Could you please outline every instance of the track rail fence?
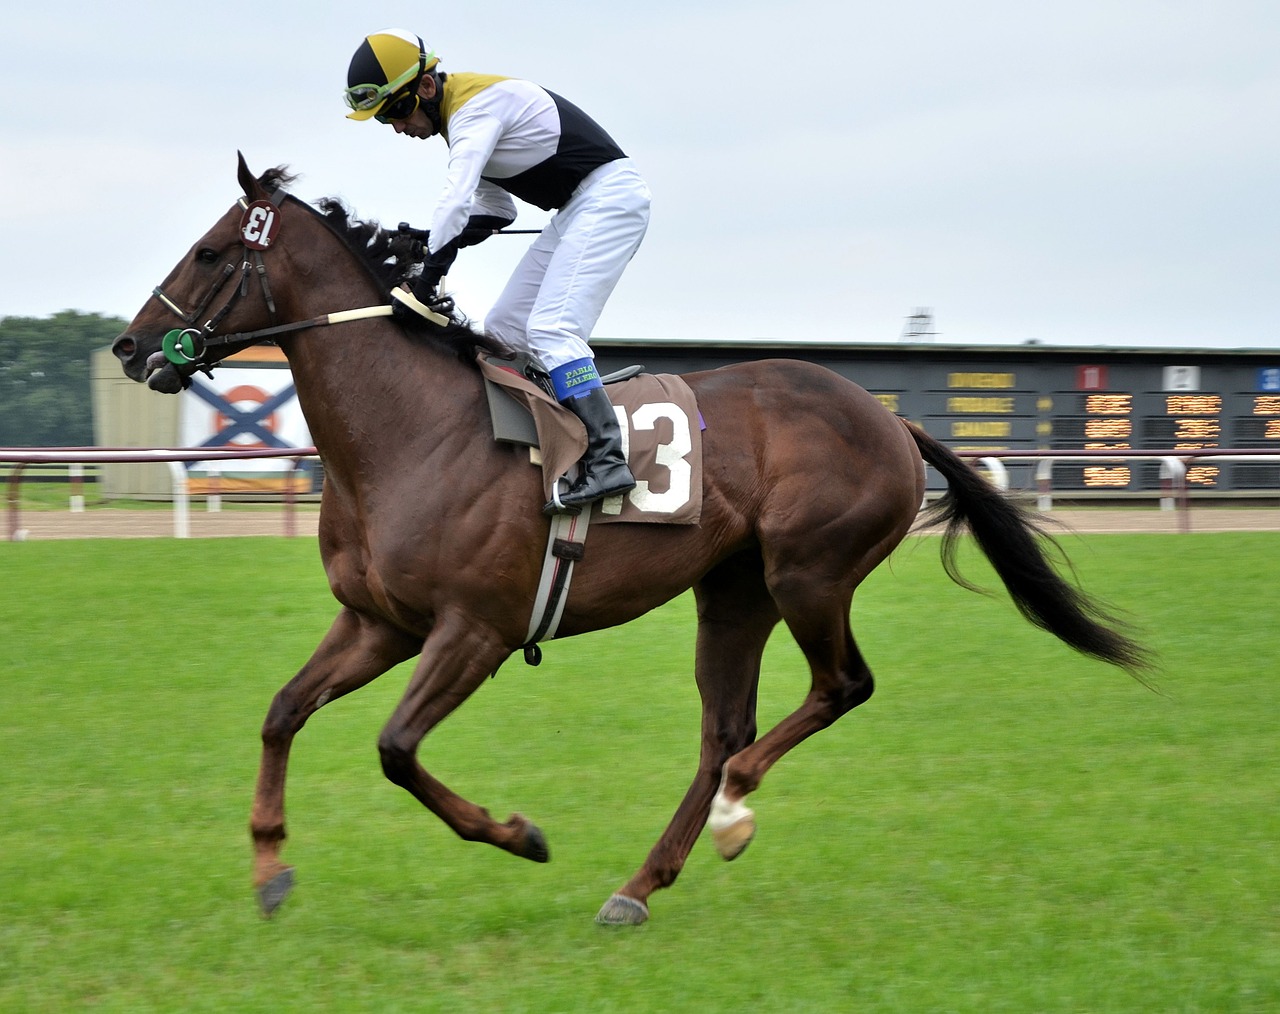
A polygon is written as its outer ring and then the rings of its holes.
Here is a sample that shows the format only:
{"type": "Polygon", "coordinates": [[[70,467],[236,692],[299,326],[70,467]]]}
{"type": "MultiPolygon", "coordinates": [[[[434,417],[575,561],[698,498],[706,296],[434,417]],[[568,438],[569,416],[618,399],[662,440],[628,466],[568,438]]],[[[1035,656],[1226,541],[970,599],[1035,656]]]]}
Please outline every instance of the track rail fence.
{"type": "MultiPolygon", "coordinates": [[[[69,509],[74,512],[85,508],[79,469],[86,464],[155,462],[167,464],[171,475],[174,530],[175,538],[190,537],[190,501],[185,463],[270,458],[292,461],[295,471],[303,459],[319,457],[316,448],[176,448],[58,447],[54,448],[0,448],[0,464],[14,465],[8,480],[8,539],[15,542],[21,538],[21,485],[27,464],[65,464],[70,470],[69,509]]],[[[1035,463],[1037,508],[1044,513],[1053,509],[1052,471],[1055,463],[1117,463],[1154,459],[1160,462],[1161,491],[1158,496],[1160,509],[1178,511],[1178,530],[1189,531],[1189,493],[1186,479],[1188,468],[1198,463],[1280,462],[1280,454],[1268,449],[1122,450],[999,451],[959,451],[960,456],[987,469],[995,485],[1009,489],[1007,464],[1035,463]]],[[[291,482],[286,482],[283,497],[285,536],[296,535],[295,497],[291,482]]],[[[219,499],[211,493],[208,503],[210,511],[219,509],[219,499]]]]}
{"type": "MultiPolygon", "coordinates": [[[[1161,489],[1158,496],[1160,509],[1177,511],[1179,531],[1190,531],[1188,469],[1199,463],[1280,462],[1280,453],[1269,449],[1238,449],[1206,448],[1193,451],[1179,450],[1094,449],[1003,452],[984,451],[958,451],[958,455],[987,468],[993,483],[1002,489],[1009,490],[1007,464],[1035,463],[1037,510],[1051,512],[1053,505],[1052,473],[1054,465],[1060,463],[1125,463],[1142,460],[1159,461],[1161,489]]],[[[1073,490],[1073,496],[1081,491],[1073,490]]]]}
{"type": "MultiPolygon", "coordinates": [[[[66,464],[70,471],[69,509],[73,512],[84,510],[84,498],[80,479],[83,465],[110,463],[165,463],[170,473],[173,510],[174,538],[190,538],[190,500],[186,462],[212,463],[250,459],[271,459],[290,460],[295,471],[303,459],[319,457],[316,448],[179,448],[59,447],[54,448],[0,448],[0,463],[13,465],[7,485],[8,539],[13,542],[21,540],[21,485],[27,465],[66,464]]],[[[284,534],[291,537],[296,535],[296,498],[291,481],[285,483],[283,492],[284,534]]],[[[208,499],[209,510],[220,510],[220,497],[212,493],[208,499]]]]}

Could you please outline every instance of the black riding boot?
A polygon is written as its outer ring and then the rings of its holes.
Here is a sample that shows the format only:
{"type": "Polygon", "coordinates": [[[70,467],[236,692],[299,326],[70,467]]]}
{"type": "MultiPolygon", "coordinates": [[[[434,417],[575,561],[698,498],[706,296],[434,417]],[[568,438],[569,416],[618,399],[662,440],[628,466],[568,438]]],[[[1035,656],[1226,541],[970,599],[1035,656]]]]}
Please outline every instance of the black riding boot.
{"type": "Polygon", "coordinates": [[[602,498],[627,492],[635,487],[635,479],[629,468],[623,451],[621,432],[612,404],[602,388],[594,388],[585,395],[566,399],[561,403],[581,419],[587,431],[588,445],[581,463],[581,473],[567,492],[561,495],[559,507],[553,500],[544,507],[545,514],[578,513],[580,509],[602,498]]]}

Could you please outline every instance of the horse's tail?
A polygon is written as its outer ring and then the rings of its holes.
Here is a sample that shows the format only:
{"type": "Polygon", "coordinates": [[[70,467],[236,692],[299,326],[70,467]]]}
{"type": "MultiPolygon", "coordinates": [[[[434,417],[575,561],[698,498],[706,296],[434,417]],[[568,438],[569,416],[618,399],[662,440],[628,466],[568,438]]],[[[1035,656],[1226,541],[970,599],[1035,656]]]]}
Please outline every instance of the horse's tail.
{"type": "Polygon", "coordinates": [[[1058,574],[1041,544],[1042,539],[1057,546],[1026,513],[949,449],[916,426],[904,421],[924,460],[943,476],[949,487],[944,496],[925,511],[925,523],[946,522],[941,554],[948,577],[968,589],[981,591],[960,575],[956,563],[957,540],[967,527],[994,568],[1023,616],[1080,652],[1121,667],[1138,677],[1152,666],[1149,651],[1118,630],[1124,623],[1058,574]]]}

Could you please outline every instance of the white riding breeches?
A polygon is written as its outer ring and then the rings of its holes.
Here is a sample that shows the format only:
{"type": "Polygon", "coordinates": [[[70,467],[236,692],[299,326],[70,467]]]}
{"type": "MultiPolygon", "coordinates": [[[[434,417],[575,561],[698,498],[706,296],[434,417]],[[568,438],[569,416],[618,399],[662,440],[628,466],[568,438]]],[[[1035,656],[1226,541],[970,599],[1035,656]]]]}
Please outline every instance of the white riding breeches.
{"type": "Polygon", "coordinates": [[[486,331],[536,360],[547,371],[582,358],[594,358],[587,342],[607,300],[646,234],[651,197],[648,187],[630,159],[620,159],[597,168],[583,180],[567,203],[556,213],[525,254],[485,319],[486,331]]]}

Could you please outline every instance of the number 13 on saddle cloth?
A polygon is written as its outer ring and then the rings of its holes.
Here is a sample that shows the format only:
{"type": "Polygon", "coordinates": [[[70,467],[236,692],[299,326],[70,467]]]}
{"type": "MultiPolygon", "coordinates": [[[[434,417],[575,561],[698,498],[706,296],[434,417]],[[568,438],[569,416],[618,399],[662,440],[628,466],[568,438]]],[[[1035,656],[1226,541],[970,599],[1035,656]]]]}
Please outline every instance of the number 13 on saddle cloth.
{"type": "MultiPolygon", "coordinates": [[[[678,375],[644,374],[604,387],[619,417],[625,453],[638,485],[626,495],[606,498],[594,506],[591,519],[596,524],[614,521],[696,524],[700,521],[702,501],[702,421],[691,389],[678,375]]],[[[495,437],[541,448],[544,495],[549,501],[554,483],[576,465],[586,451],[586,434],[581,422],[543,389],[500,361],[478,358],[483,377],[530,413],[537,437],[499,433],[495,420],[495,437]]]]}

